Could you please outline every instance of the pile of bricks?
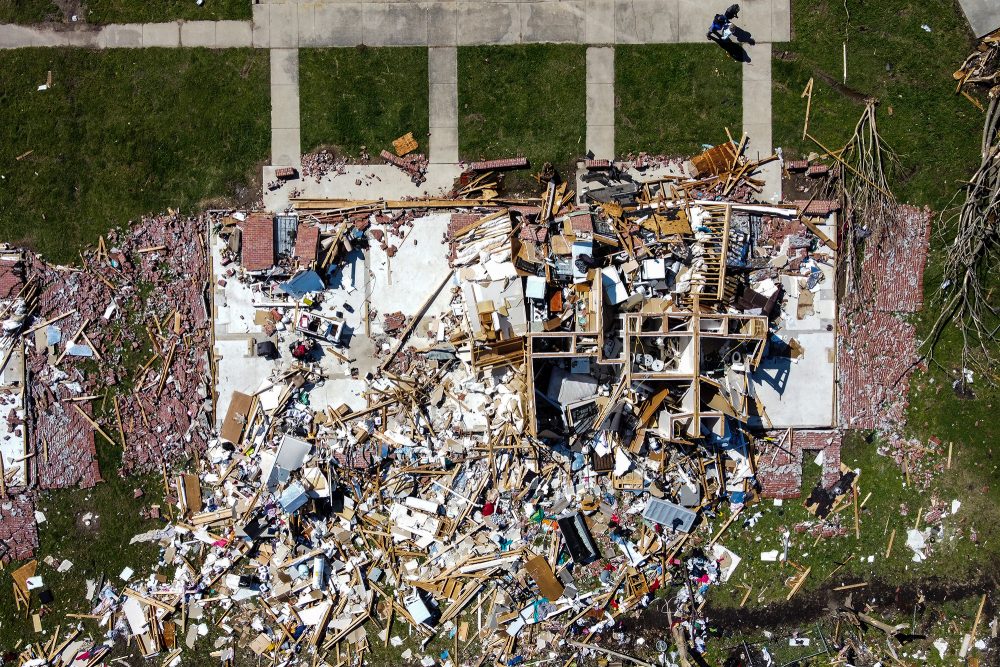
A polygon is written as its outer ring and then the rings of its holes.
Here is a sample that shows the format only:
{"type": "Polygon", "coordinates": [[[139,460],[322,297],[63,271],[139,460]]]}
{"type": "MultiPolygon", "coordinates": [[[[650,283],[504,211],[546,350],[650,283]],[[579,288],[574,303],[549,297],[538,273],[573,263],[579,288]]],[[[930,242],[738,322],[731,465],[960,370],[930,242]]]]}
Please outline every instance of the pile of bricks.
{"type": "Polygon", "coordinates": [[[402,157],[393,154],[385,150],[381,150],[380,157],[388,163],[401,169],[408,174],[415,185],[419,185],[426,181],[426,174],[429,163],[425,155],[417,153],[412,153],[402,157]]]}
{"type": "Polygon", "coordinates": [[[795,200],[791,203],[801,210],[804,215],[815,216],[826,216],[833,212],[840,210],[841,207],[839,202],[834,200],[814,200],[795,200]]]}
{"type": "Polygon", "coordinates": [[[25,267],[23,262],[13,256],[0,257],[0,299],[7,299],[16,296],[23,286],[25,281],[25,267]]]}
{"type": "Polygon", "coordinates": [[[30,271],[43,287],[39,302],[40,319],[76,311],[57,323],[65,339],[87,322],[86,333],[103,358],[87,360],[98,365],[97,373],[86,371],[82,360],[68,355],[53,370],[45,350],[31,347],[27,360],[33,381],[29,383],[32,422],[30,451],[35,451],[41,488],[82,485],[87,487],[101,480],[94,457],[94,431],[77,410],[78,406],[89,414],[92,408],[64,402],[71,395],[104,395],[122,383],[120,358],[128,355],[148,363],[130,391],[117,390],[121,427],[119,431],[114,400],[101,398],[98,422],[111,437],[125,441],[121,473],[152,471],[185,459],[204,448],[210,433],[208,389],[210,325],[205,296],[208,286],[204,220],[173,215],[148,218],[122,232],[113,231],[107,235],[107,245],[115,250],[107,258],[92,250],[84,254],[86,270],[80,271],[51,266],[34,257],[30,271]],[[68,386],[78,384],[80,390],[69,392],[68,386]],[[116,309],[103,318],[113,301],[116,309]],[[43,458],[47,447],[48,463],[43,458]]]}
{"type": "Polygon", "coordinates": [[[38,545],[37,527],[34,514],[35,509],[33,497],[27,493],[16,493],[0,499],[0,563],[4,563],[14,560],[23,560],[31,557],[38,545]]]}
{"type": "Polygon", "coordinates": [[[468,169],[472,171],[490,171],[508,169],[517,169],[526,168],[530,165],[526,157],[515,157],[513,158],[508,158],[484,161],[480,161],[469,164],[468,169]]]}
{"type": "Polygon", "coordinates": [[[838,356],[841,424],[849,428],[878,429],[884,433],[895,433],[904,423],[910,377],[917,359],[915,327],[900,318],[898,314],[914,312],[923,304],[923,277],[929,242],[930,211],[902,205],[891,229],[884,233],[877,244],[869,242],[861,272],[865,279],[846,300],[841,312],[838,356]]]}
{"type": "Polygon", "coordinates": [[[890,228],[883,234],[884,238],[877,243],[868,243],[862,267],[862,275],[875,278],[858,286],[861,291],[859,297],[867,303],[871,303],[874,310],[884,312],[911,313],[919,311],[923,304],[923,277],[930,242],[931,214],[929,209],[920,209],[910,206],[901,206],[890,228]]]}
{"type": "Polygon", "coordinates": [[[838,355],[839,414],[842,425],[849,428],[866,429],[877,428],[885,433],[904,423],[910,374],[916,357],[916,340],[914,327],[894,314],[882,312],[861,313],[854,315],[843,313],[839,326],[840,333],[838,355]]]}
{"type": "Polygon", "coordinates": [[[326,150],[323,150],[315,153],[303,154],[301,157],[301,176],[303,179],[308,178],[313,178],[317,184],[321,182],[322,178],[331,172],[336,172],[340,174],[346,173],[345,165],[347,164],[346,159],[338,157],[326,150]]]}
{"type": "Polygon", "coordinates": [[[35,392],[34,438],[36,455],[30,460],[34,466],[38,488],[45,490],[76,487],[89,488],[102,481],[97,459],[94,431],[77,408],[91,416],[92,407],[85,403],[72,404],[60,401],[71,396],[62,384],[50,388],[41,378],[35,392]]]}

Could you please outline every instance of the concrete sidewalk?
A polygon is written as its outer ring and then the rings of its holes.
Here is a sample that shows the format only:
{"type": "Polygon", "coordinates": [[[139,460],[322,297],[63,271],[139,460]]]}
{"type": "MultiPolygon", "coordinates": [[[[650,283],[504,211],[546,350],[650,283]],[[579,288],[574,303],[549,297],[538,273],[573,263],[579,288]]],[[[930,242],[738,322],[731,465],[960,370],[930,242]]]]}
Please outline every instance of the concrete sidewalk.
{"type": "Polygon", "coordinates": [[[1000,27],[1000,0],[960,0],[961,7],[969,22],[975,36],[980,37],[1000,27]]]}
{"type": "Polygon", "coordinates": [[[270,89],[271,107],[272,165],[297,167],[301,165],[300,102],[299,95],[299,54],[297,49],[271,49],[270,54],[270,89]]]}
{"type": "Polygon", "coordinates": [[[141,48],[152,47],[177,48],[182,47],[229,48],[252,46],[252,27],[249,21],[176,21],[163,23],[139,24],[116,24],[99,27],[81,26],[75,29],[56,29],[46,26],[26,26],[0,23],[0,49],[31,47],[141,48]]]}
{"type": "Polygon", "coordinates": [[[458,135],[458,92],[457,49],[453,47],[432,47],[428,49],[429,103],[429,127],[430,135],[428,157],[430,164],[453,164],[459,162],[458,135]]]}
{"type": "MultiPolygon", "coordinates": [[[[742,90],[742,103],[743,133],[749,137],[749,143],[745,155],[753,161],[766,158],[773,154],[772,137],[772,94],[771,49],[770,45],[747,45],[746,49],[751,61],[743,63],[742,90]]],[[[777,204],[781,197],[781,171],[779,162],[774,161],[760,168],[765,184],[763,191],[757,196],[762,200],[777,204]]]]}
{"type": "Polygon", "coordinates": [[[615,159],[615,90],[614,47],[589,47],[586,54],[586,147],[598,159],[615,159]]]}
{"type": "MultiPolygon", "coordinates": [[[[254,45],[258,47],[379,46],[455,46],[479,44],[573,43],[612,44],[702,42],[718,6],[698,0],[528,0],[507,2],[487,0],[440,0],[420,3],[383,1],[315,3],[274,2],[254,5],[254,45]]],[[[744,3],[739,22],[759,42],[788,41],[790,32],[790,0],[749,0],[744,3]]]]}
{"type": "MultiPolygon", "coordinates": [[[[186,47],[230,48],[235,47],[277,48],[379,46],[453,46],[487,44],[570,43],[597,45],[660,43],[702,43],[718,6],[698,0],[437,0],[416,3],[367,0],[337,2],[272,2],[253,5],[253,21],[178,21],[165,23],[82,26],[71,29],[0,24],[0,48],[79,46],[98,48],[186,47]]],[[[790,38],[790,0],[745,0],[738,24],[762,43],[786,41],[790,38]]],[[[970,2],[989,2],[993,0],[966,0],[970,2]]]]}

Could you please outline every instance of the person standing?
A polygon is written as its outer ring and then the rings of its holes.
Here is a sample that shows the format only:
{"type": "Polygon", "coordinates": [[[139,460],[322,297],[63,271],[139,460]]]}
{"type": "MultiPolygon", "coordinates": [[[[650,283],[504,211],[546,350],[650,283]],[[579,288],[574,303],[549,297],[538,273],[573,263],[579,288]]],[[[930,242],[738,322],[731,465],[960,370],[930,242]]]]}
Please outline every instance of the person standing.
{"type": "Polygon", "coordinates": [[[740,9],[739,4],[733,4],[727,8],[723,14],[716,14],[713,19],[710,29],[706,35],[708,39],[715,40],[728,40],[732,33],[732,20],[738,17],[740,9]]]}

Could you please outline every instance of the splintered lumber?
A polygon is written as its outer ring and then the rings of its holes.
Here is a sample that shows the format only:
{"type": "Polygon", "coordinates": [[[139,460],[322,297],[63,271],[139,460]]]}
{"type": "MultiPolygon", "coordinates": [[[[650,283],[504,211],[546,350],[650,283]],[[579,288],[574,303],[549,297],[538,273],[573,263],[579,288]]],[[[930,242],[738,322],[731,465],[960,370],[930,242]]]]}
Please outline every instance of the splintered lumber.
{"type": "Polygon", "coordinates": [[[786,597],[786,601],[790,600],[797,592],[804,582],[808,576],[811,570],[811,566],[809,566],[802,574],[798,579],[792,589],[786,597]]]}
{"type": "Polygon", "coordinates": [[[723,525],[711,540],[708,545],[710,546],[714,545],[731,524],[741,513],[743,508],[742,507],[734,513],[733,512],[727,521],[723,525]]]}
{"type": "Polygon", "coordinates": [[[752,585],[748,585],[746,591],[739,604],[739,608],[743,608],[745,605],[753,589],[752,585]]]}
{"type": "Polygon", "coordinates": [[[844,585],[833,588],[834,591],[840,591],[849,590],[866,587],[869,585],[869,582],[861,582],[859,583],[844,585]]]}
{"type": "Polygon", "coordinates": [[[64,349],[56,361],[56,365],[58,365],[66,355],[71,347],[76,343],[76,341],[90,323],[90,319],[89,318],[84,321],[76,332],[68,340],[64,345],[64,349]]]}
{"type": "Polygon", "coordinates": [[[95,421],[81,409],[78,405],[74,403],[73,406],[86,421],[109,442],[113,444],[117,444],[114,439],[107,434],[96,421],[95,421]]]}
{"type": "Polygon", "coordinates": [[[647,662],[626,654],[602,647],[584,643],[573,640],[566,640],[567,644],[576,648],[592,650],[601,653],[645,667],[655,667],[652,663],[647,662]]]}
{"type": "Polygon", "coordinates": [[[130,588],[126,588],[123,592],[127,596],[132,598],[144,604],[170,612],[176,611],[176,607],[173,605],[169,605],[158,600],[144,596],[130,588]]]}
{"type": "Polygon", "coordinates": [[[432,291],[421,306],[412,317],[409,323],[399,337],[393,348],[379,366],[379,370],[384,370],[392,361],[405,343],[413,329],[447,283],[451,280],[454,270],[450,270],[443,280],[432,291]]]}
{"type": "Polygon", "coordinates": [[[26,335],[55,322],[77,313],[77,309],[73,309],[60,315],[53,317],[33,326],[25,331],[26,335]]]}
{"type": "Polygon", "coordinates": [[[486,580],[499,568],[493,568],[487,572],[477,584],[470,584],[466,586],[459,598],[452,603],[445,611],[438,622],[444,623],[458,615],[478,594],[486,583],[486,580]]]}
{"type": "Polygon", "coordinates": [[[806,216],[804,214],[800,219],[804,225],[818,237],[820,241],[833,250],[836,251],[838,247],[836,241],[830,238],[814,223],[806,216]]]}
{"type": "Polygon", "coordinates": [[[162,392],[174,355],[177,343],[176,340],[173,341],[167,357],[161,370],[161,375],[155,396],[159,397],[162,392]]]}

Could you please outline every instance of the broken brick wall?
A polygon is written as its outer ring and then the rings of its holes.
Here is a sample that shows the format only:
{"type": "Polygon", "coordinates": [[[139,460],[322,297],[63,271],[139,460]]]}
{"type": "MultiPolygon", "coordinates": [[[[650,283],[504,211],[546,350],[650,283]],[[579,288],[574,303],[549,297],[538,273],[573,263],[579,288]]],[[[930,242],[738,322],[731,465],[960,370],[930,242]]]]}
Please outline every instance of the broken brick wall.
{"type": "Polygon", "coordinates": [[[821,482],[824,488],[828,488],[834,484],[840,476],[842,433],[836,430],[791,430],[789,431],[773,431],[766,434],[773,442],[761,441],[758,447],[759,457],[757,464],[758,476],[762,486],[762,496],[769,498],[796,498],[800,496],[803,475],[804,451],[822,451],[824,455],[821,482]]]}
{"type": "Polygon", "coordinates": [[[33,498],[27,492],[16,493],[9,490],[10,494],[6,497],[0,497],[0,563],[5,563],[14,560],[23,560],[31,557],[38,545],[38,536],[34,513],[35,509],[33,498]]]}

